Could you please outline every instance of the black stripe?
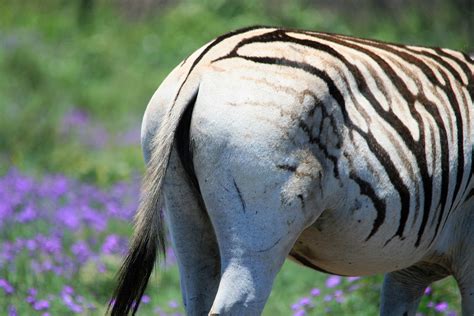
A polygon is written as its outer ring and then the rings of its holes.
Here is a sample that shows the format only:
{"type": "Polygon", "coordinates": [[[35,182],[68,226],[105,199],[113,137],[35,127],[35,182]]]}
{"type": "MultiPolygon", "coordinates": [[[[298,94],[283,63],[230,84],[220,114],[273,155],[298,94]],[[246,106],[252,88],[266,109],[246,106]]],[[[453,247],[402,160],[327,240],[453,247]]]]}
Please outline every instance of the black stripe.
{"type": "MultiPolygon", "coordinates": [[[[457,163],[456,182],[449,211],[448,212],[448,217],[451,212],[454,203],[457,197],[464,175],[464,140],[463,123],[462,116],[460,112],[460,106],[453,92],[451,83],[445,74],[443,72],[443,77],[447,82],[448,87],[447,91],[445,91],[451,106],[453,107],[453,112],[455,113],[457,133],[457,147],[458,151],[457,156],[457,163]]],[[[433,242],[438,233],[439,228],[445,212],[445,206],[439,211],[438,221],[436,226],[434,235],[431,241],[431,243],[433,242]]],[[[466,109],[467,111],[470,109],[466,109]]]]}
{"type": "Polygon", "coordinates": [[[474,64],[471,60],[466,54],[462,53],[465,60],[460,59],[456,56],[448,53],[443,50],[444,49],[438,48],[434,48],[434,49],[438,55],[445,57],[449,59],[454,62],[462,68],[463,72],[467,75],[467,79],[469,80],[471,79],[469,74],[473,75],[472,74],[472,70],[469,69],[468,64],[472,65],[474,64]]]}
{"type": "Polygon", "coordinates": [[[224,40],[233,36],[253,30],[263,27],[259,26],[252,26],[250,27],[244,28],[236,30],[218,37],[205,48],[201,53],[193,62],[185,78],[181,84],[176,95],[171,107],[170,112],[169,110],[168,114],[171,115],[172,111],[171,111],[175,104],[177,99],[180,94],[181,91],[189,76],[195,67],[208,51],[215,46],[224,40]]]}
{"type": "MultiPolygon", "coordinates": [[[[361,193],[367,196],[371,201],[377,212],[377,215],[373,223],[372,229],[365,241],[367,241],[377,232],[379,228],[383,223],[385,219],[386,211],[386,206],[385,201],[380,199],[375,193],[375,192],[368,182],[362,179],[355,174],[353,166],[353,162],[349,153],[344,151],[344,156],[347,160],[349,164],[350,172],[349,177],[357,183],[359,187],[361,193]]],[[[359,112],[367,122],[371,122],[371,119],[364,109],[360,107],[359,112]]],[[[350,139],[355,147],[356,142],[354,140],[353,133],[350,133],[350,139]]],[[[351,95],[352,102],[357,105],[357,100],[351,95]]],[[[373,172],[374,168],[367,168],[373,172]]],[[[383,166],[382,162],[378,161],[382,166],[383,166]]],[[[368,165],[369,166],[368,160],[366,161],[368,165]]]]}
{"type": "MultiPolygon", "coordinates": [[[[323,269],[318,266],[317,266],[307,259],[301,255],[296,252],[292,250],[289,255],[291,257],[298,262],[307,267],[327,274],[339,275],[328,271],[323,269]]],[[[340,275],[341,276],[346,276],[344,275],[340,275]]]]}
{"type": "Polygon", "coordinates": [[[463,82],[460,74],[447,62],[438,55],[434,54],[429,51],[423,50],[420,51],[414,50],[408,47],[405,48],[415,54],[419,54],[430,58],[435,61],[440,65],[447,69],[449,73],[451,73],[456,79],[457,80],[462,83],[463,82]]]}
{"type": "Polygon", "coordinates": [[[400,201],[401,205],[399,226],[396,232],[384,245],[388,244],[395,236],[399,236],[402,241],[404,238],[403,234],[409,213],[410,205],[410,194],[409,189],[403,182],[396,167],[387,151],[378,143],[376,137],[370,131],[366,133],[357,126],[353,126],[352,129],[357,132],[365,139],[368,146],[371,151],[377,158],[383,166],[390,181],[396,189],[400,197],[400,201]]]}
{"type": "Polygon", "coordinates": [[[373,189],[370,183],[366,181],[358,176],[351,170],[349,177],[357,183],[359,187],[361,194],[367,196],[372,202],[374,206],[377,210],[377,215],[374,221],[372,229],[368,236],[366,237],[365,241],[367,241],[377,232],[379,228],[383,223],[385,219],[386,211],[386,205],[385,201],[379,198],[373,189]]]}
{"type": "Polygon", "coordinates": [[[327,159],[331,160],[333,164],[333,172],[335,177],[339,179],[338,161],[338,157],[331,155],[328,151],[327,147],[319,141],[319,138],[313,135],[310,128],[305,122],[301,120],[298,125],[303,131],[307,136],[310,143],[319,147],[319,148],[323,153],[327,159]]]}
{"type": "Polygon", "coordinates": [[[241,192],[235,181],[235,179],[233,179],[233,183],[238,195],[240,201],[242,206],[243,213],[246,213],[246,205],[245,201],[242,196],[241,192]]]}

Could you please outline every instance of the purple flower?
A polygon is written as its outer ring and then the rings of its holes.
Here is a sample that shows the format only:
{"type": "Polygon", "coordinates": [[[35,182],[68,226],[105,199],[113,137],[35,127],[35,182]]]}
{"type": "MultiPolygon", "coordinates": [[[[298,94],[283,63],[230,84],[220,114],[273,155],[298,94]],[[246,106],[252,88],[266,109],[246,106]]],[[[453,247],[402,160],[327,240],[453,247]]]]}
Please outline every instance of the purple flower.
{"type": "Polygon", "coordinates": [[[30,304],[30,305],[35,303],[36,299],[34,296],[27,296],[25,299],[26,302],[30,304]]]}
{"type": "Polygon", "coordinates": [[[344,301],[344,294],[342,290],[336,290],[334,293],[334,295],[336,302],[341,303],[344,301]]]}
{"type": "Polygon", "coordinates": [[[339,285],[341,281],[341,277],[339,276],[331,275],[333,276],[329,276],[326,281],[326,287],[329,288],[333,288],[338,285],[339,285]]]}
{"type": "Polygon", "coordinates": [[[150,303],[151,300],[149,296],[147,295],[143,295],[141,299],[141,301],[143,304],[147,304],[150,303]]]}
{"type": "Polygon", "coordinates": [[[11,305],[9,305],[8,308],[8,316],[17,316],[18,314],[16,309],[15,306],[11,305]]]}
{"type": "Polygon", "coordinates": [[[37,248],[37,244],[36,240],[32,239],[28,239],[25,244],[25,248],[32,252],[36,250],[37,248]]]}
{"type": "Polygon", "coordinates": [[[83,310],[82,306],[81,306],[77,304],[71,304],[68,306],[71,311],[75,313],[81,314],[83,311],[83,310]]]}
{"type": "Polygon", "coordinates": [[[294,303],[296,304],[292,304],[291,309],[294,311],[301,309],[301,305],[298,303],[294,303]]]}
{"type": "Polygon", "coordinates": [[[33,304],[33,308],[38,311],[45,310],[49,309],[50,305],[50,303],[46,300],[38,300],[33,304]]]}
{"type": "Polygon", "coordinates": [[[90,120],[89,116],[87,112],[81,109],[77,108],[73,108],[64,115],[62,119],[62,125],[66,128],[74,127],[78,126],[80,127],[84,126],[88,124],[90,120]]]}
{"type": "Polygon", "coordinates": [[[0,199],[0,225],[2,225],[4,223],[12,216],[13,212],[13,207],[12,203],[3,199],[0,199]]]}
{"type": "Polygon", "coordinates": [[[443,312],[447,311],[448,307],[449,307],[447,302],[442,302],[440,303],[435,305],[434,309],[438,312],[443,312]]]}
{"type": "Polygon", "coordinates": [[[27,292],[28,296],[26,297],[25,301],[30,304],[30,305],[35,303],[36,302],[37,290],[34,288],[29,288],[27,292]]]}
{"type": "Polygon", "coordinates": [[[169,300],[168,306],[173,309],[179,308],[177,307],[180,305],[176,302],[178,301],[172,300],[170,302],[169,300]]]}
{"type": "Polygon", "coordinates": [[[348,289],[349,292],[352,292],[360,288],[360,285],[358,284],[353,284],[355,285],[351,285],[348,289]]]}
{"type": "Polygon", "coordinates": [[[293,313],[293,316],[302,316],[306,315],[306,311],[303,309],[296,311],[293,313]]]}
{"type": "Polygon", "coordinates": [[[36,291],[38,290],[34,288],[30,288],[29,290],[28,288],[27,294],[31,296],[36,296],[38,291],[36,291]]]}
{"type": "Polygon", "coordinates": [[[71,252],[73,253],[76,258],[78,263],[82,264],[86,262],[90,258],[92,254],[87,243],[84,241],[80,240],[73,244],[71,248],[71,252]]]}
{"type": "Polygon", "coordinates": [[[63,302],[69,309],[70,310],[75,313],[81,313],[84,311],[83,310],[82,306],[81,306],[75,302],[73,298],[70,294],[73,294],[71,293],[67,293],[73,288],[68,287],[66,290],[66,292],[64,288],[61,294],[61,298],[63,302]]]}
{"type": "Polygon", "coordinates": [[[118,253],[120,248],[120,237],[117,235],[114,234],[107,236],[102,246],[102,252],[106,254],[109,254],[118,253]]]}
{"type": "Polygon", "coordinates": [[[352,282],[356,281],[360,279],[360,277],[347,277],[346,280],[347,278],[348,282],[352,282]]]}
{"type": "Polygon", "coordinates": [[[42,249],[43,250],[47,253],[52,254],[60,254],[62,250],[62,243],[59,237],[47,237],[39,236],[38,239],[40,245],[42,249]]]}
{"type": "Polygon", "coordinates": [[[310,293],[312,297],[313,296],[315,297],[320,295],[321,293],[320,289],[316,288],[313,288],[310,293]]]}
{"type": "Polygon", "coordinates": [[[311,305],[311,299],[308,297],[304,297],[299,300],[299,304],[304,307],[304,306],[308,306],[311,305]]]}
{"type": "Polygon", "coordinates": [[[16,221],[18,221],[20,223],[25,223],[30,222],[34,220],[38,217],[38,213],[36,209],[30,204],[28,204],[23,210],[16,215],[16,221]]]}
{"type": "Polygon", "coordinates": [[[98,262],[97,265],[97,271],[100,273],[105,273],[107,270],[106,266],[104,266],[106,265],[100,262],[98,262]]]}
{"type": "Polygon", "coordinates": [[[38,189],[38,195],[45,198],[52,200],[56,202],[57,199],[66,194],[69,188],[70,184],[69,180],[65,177],[61,175],[55,175],[49,176],[44,178],[38,189]]]}
{"type": "Polygon", "coordinates": [[[137,127],[134,127],[134,128],[127,130],[124,132],[117,135],[117,140],[116,138],[117,145],[127,146],[134,145],[138,145],[140,144],[141,134],[141,128],[137,127]]]}
{"type": "Polygon", "coordinates": [[[65,285],[62,290],[61,293],[72,295],[74,292],[74,291],[73,287],[69,286],[70,285],[65,285]]]}
{"type": "Polygon", "coordinates": [[[72,206],[64,206],[59,209],[57,213],[57,220],[60,225],[64,225],[68,228],[72,230],[76,230],[79,228],[80,224],[80,217],[75,212],[75,211],[72,206]]]}
{"type": "Polygon", "coordinates": [[[0,288],[3,288],[4,292],[8,295],[13,294],[14,290],[13,286],[6,280],[4,279],[0,279],[0,288]]]}
{"type": "Polygon", "coordinates": [[[107,225],[107,218],[102,214],[93,209],[92,209],[88,206],[83,206],[81,209],[82,214],[84,219],[86,223],[92,225],[94,229],[95,229],[100,232],[104,230],[106,230],[105,229],[107,225]]]}
{"type": "Polygon", "coordinates": [[[424,292],[425,295],[428,295],[432,293],[432,291],[431,287],[427,287],[424,292]]]}

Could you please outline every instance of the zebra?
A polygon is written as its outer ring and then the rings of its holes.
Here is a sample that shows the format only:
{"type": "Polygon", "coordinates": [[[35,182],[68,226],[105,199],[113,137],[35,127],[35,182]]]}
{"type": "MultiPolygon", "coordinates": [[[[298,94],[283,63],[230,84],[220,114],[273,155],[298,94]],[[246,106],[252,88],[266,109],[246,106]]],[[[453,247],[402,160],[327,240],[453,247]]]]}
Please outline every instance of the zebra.
{"type": "Polygon", "coordinates": [[[142,122],[142,149],[147,166],[130,249],[119,272],[118,283],[110,310],[111,315],[135,314],[156,260],[165,250],[164,221],[169,230],[179,269],[183,302],[188,315],[257,315],[261,313],[271,291],[273,280],[287,257],[307,267],[327,273],[348,276],[385,274],[381,296],[381,315],[414,315],[426,286],[452,274],[460,287],[463,315],[474,315],[474,189],[472,156],[474,135],[474,62],[465,54],[454,50],[403,45],[328,33],[259,26],[237,30],[221,36],[202,47],[178,65],[162,83],[149,102],[142,122]]]}

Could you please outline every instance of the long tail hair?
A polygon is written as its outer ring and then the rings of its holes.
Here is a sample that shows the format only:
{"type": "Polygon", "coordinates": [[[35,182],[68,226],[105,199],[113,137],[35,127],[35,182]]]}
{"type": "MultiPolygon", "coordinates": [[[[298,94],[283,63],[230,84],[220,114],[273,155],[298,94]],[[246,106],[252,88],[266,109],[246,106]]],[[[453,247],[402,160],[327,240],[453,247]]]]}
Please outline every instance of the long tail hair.
{"type": "Polygon", "coordinates": [[[128,252],[118,273],[117,286],[113,294],[108,310],[112,316],[122,316],[131,314],[135,315],[149,280],[150,275],[159,256],[164,256],[166,248],[163,226],[163,219],[161,215],[160,208],[162,198],[161,191],[176,133],[183,114],[190,105],[194,104],[197,94],[197,87],[187,94],[178,92],[174,103],[164,118],[158,132],[154,138],[150,161],[148,162],[141,190],[141,196],[139,206],[136,214],[134,232],[128,252]]]}

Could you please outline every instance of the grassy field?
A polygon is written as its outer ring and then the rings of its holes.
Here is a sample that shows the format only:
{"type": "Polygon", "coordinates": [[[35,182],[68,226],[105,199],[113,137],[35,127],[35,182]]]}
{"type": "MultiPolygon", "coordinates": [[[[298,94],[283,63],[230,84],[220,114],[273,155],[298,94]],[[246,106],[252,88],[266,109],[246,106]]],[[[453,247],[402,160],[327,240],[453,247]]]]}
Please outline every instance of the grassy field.
{"type": "MultiPolygon", "coordinates": [[[[180,1],[176,4],[155,8],[152,14],[131,16],[126,9],[107,1],[97,1],[91,13],[80,12],[76,2],[56,0],[42,1],[1,1],[0,9],[0,314],[17,315],[99,315],[104,313],[113,285],[113,280],[131,233],[131,220],[137,203],[139,180],[144,169],[139,146],[140,121],[148,100],[165,75],[183,58],[212,38],[229,30],[254,24],[280,25],[356,35],[393,41],[472,50],[474,45],[469,29],[463,21],[463,11],[446,1],[434,1],[436,16],[431,15],[422,7],[412,6],[390,11],[369,7],[353,11],[306,5],[304,1],[280,1],[275,6],[248,0],[232,1],[228,0],[180,1]]],[[[287,262],[278,276],[264,315],[377,315],[381,277],[345,278],[324,275],[287,262]]],[[[154,274],[139,315],[173,315],[183,313],[177,269],[170,249],[167,262],[154,274]]],[[[459,314],[459,295],[453,280],[447,279],[432,286],[423,299],[419,312],[425,315],[459,314]]]]}

